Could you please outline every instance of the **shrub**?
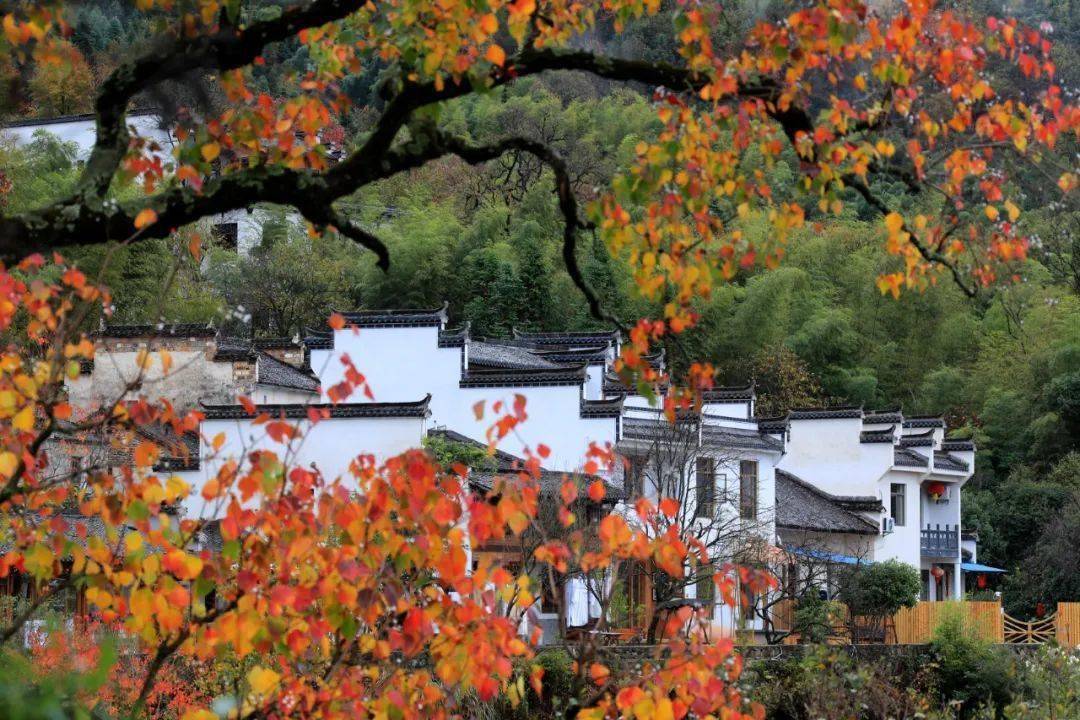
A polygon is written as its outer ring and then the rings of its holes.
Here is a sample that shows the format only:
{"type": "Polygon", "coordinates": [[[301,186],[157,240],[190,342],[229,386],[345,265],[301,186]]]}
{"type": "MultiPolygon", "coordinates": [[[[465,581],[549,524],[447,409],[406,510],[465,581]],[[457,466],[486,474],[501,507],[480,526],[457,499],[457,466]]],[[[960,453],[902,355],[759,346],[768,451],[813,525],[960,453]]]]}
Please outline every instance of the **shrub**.
{"type": "Polygon", "coordinates": [[[943,610],[940,622],[935,629],[931,645],[934,656],[934,669],[936,692],[942,703],[956,705],[961,720],[972,718],[987,710],[992,710],[995,717],[1001,717],[1004,708],[1011,700],[1013,691],[1016,687],[1015,670],[1007,651],[992,646],[988,641],[981,639],[967,623],[959,606],[951,604],[943,610]]]}
{"type": "Polygon", "coordinates": [[[917,601],[921,587],[919,572],[912,566],[895,559],[866,565],[860,565],[850,569],[841,580],[840,598],[847,606],[850,612],[850,628],[853,639],[871,639],[879,642],[884,641],[885,620],[904,607],[913,607],[917,601]]]}
{"type": "Polygon", "coordinates": [[[1019,678],[1019,687],[1013,701],[1005,708],[1004,715],[1008,720],[1045,720],[1049,718],[1080,718],[1080,651],[1067,651],[1055,645],[1041,647],[1036,654],[1025,657],[1018,662],[1019,678]]]}

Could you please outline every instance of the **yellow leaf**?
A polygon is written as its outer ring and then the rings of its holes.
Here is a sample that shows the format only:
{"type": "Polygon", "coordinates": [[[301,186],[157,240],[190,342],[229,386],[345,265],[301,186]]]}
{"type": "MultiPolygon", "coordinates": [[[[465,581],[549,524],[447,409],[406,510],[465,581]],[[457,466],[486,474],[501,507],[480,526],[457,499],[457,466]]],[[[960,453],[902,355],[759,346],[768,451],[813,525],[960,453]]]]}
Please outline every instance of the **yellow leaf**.
{"type": "Polygon", "coordinates": [[[1020,209],[1013,203],[1009,200],[1006,200],[1004,205],[1008,213],[1009,219],[1012,223],[1016,221],[1020,214],[1020,209]]]}
{"type": "Polygon", "coordinates": [[[21,431],[29,431],[33,428],[34,418],[33,407],[28,405],[16,414],[12,421],[15,429],[21,431]]]}
{"type": "Polygon", "coordinates": [[[12,452],[5,451],[0,454],[0,475],[2,475],[6,478],[10,478],[15,471],[18,463],[17,457],[12,452]]]}
{"type": "Polygon", "coordinates": [[[904,224],[903,216],[896,212],[890,212],[885,219],[885,224],[890,235],[893,236],[900,232],[904,224]]]}
{"type": "Polygon", "coordinates": [[[280,681],[280,675],[272,670],[258,666],[254,666],[248,673],[247,678],[252,692],[260,696],[268,694],[275,689],[280,681]]]}
{"type": "Polygon", "coordinates": [[[480,25],[481,29],[488,35],[494,34],[498,29],[498,20],[494,14],[488,13],[481,18],[480,25]]]}
{"type": "Polygon", "coordinates": [[[215,142],[211,142],[202,146],[200,150],[201,155],[206,162],[211,162],[217,158],[220,154],[221,149],[219,144],[215,142]]]}
{"type": "Polygon", "coordinates": [[[996,207],[991,205],[987,205],[984,210],[986,216],[991,222],[996,222],[999,216],[999,212],[996,207]]]}
{"type": "Polygon", "coordinates": [[[132,530],[125,535],[124,542],[127,553],[132,554],[138,551],[143,546],[143,541],[141,533],[132,530]]]}
{"type": "Polygon", "coordinates": [[[137,229],[141,229],[153,223],[157,220],[157,212],[150,208],[143,208],[136,216],[134,220],[134,227],[137,229]]]}
{"type": "Polygon", "coordinates": [[[498,44],[493,44],[488,47],[485,56],[486,59],[493,64],[501,67],[505,62],[506,57],[505,52],[498,44]]]}

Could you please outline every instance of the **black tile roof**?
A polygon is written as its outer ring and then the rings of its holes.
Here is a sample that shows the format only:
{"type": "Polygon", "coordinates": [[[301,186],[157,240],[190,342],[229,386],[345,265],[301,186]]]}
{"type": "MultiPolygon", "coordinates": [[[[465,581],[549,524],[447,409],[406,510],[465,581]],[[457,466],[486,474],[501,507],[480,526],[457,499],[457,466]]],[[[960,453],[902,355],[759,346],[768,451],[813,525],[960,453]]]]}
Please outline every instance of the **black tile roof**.
{"type": "MultiPolygon", "coordinates": [[[[523,458],[495,448],[493,457],[496,463],[496,471],[478,470],[471,470],[469,476],[470,485],[477,491],[486,492],[493,488],[498,477],[511,475],[524,471],[527,463],[523,458]]],[[[554,494],[559,492],[566,477],[580,477],[591,479],[595,477],[574,473],[556,471],[540,468],[539,484],[542,494],[554,494]]],[[[488,451],[488,445],[458,432],[445,428],[435,428],[428,431],[427,435],[440,437],[452,442],[469,445],[488,451]]],[[[605,500],[613,502],[623,498],[623,489],[605,481],[606,491],[605,500]]]]}
{"type": "Polygon", "coordinates": [[[256,358],[256,353],[250,344],[246,341],[240,339],[228,338],[222,338],[218,341],[213,360],[220,362],[243,361],[252,361],[256,358]]]}
{"type": "Polygon", "coordinates": [[[886,430],[874,431],[862,431],[860,434],[860,443],[892,443],[894,440],[894,433],[891,428],[886,430]]]}
{"type": "Polygon", "coordinates": [[[298,338],[275,337],[269,337],[267,338],[257,338],[252,341],[253,347],[260,350],[283,349],[298,349],[302,346],[298,338]]]}
{"type": "Polygon", "coordinates": [[[332,331],[310,328],[305,328],[306,333],[303,342],[304,346],[308,349],[318,349],[322,350],[334,348],[334,339],[332,331]]]}
{"type": "Polygon", "coordinates": [[[571,364],[604,364],[608,361],[607,348],[600,347],[598,348],[588,348],[565,350],[534,349],[533,351],[536,356],[558,363],[571,364]]]}
{"type": "Polygon", "coordinates": [[[548,346],[546,347],[556,346],[565,348],[614,344],[619,341],[619,334],[617,330],[603,331],[555,332],[524,332],[513,328],[513,338],[539,347],[548,346]]]}
{"type": "Polygon", "coordinates": [[[413,327],[434,326],[441,327],[447,320],[446,310],[448,305],[444,304],[441,308],[429,309],[394,309],[368,310],[345,312],[340,313],[345,319],[348,324],[357,327],[413,327]]]}
{"type": "Polygon", "coordinates": [[[777,469],[775,473],[776,511],[776,526],[784,528],[819,532],[869,535],[878,535],[878,528],[875,524],[845,508],[840,500],[787,472],[777,469]]]}
{"type": "MultiPolygon", "coordinates": [[[[490,449],[488,444],[475,439],[445,427],[436,427],[427,431],[428,437],[438,437],[450,442],[467,445],[481,449],[486,452],[490,449]]],[[[495,448],[491,456],[495,462],[496,468],[499,472],[506,472],[517,471],[524,467],[525,462],[522,458],[499,449],[495,448]]]]}
{"type": "Polygon", "coordinates": [[[241,405],[204,405],[202,411],[207,420],[230,419],[252,419],[257,414],[265,413],[272,417],[284,417],[288,419],[307,419],[309,409],[327,413],[329,418],[423,418],[429,415],[428,407],[431,397],[429,393],[423,400],[409,402],[353,403],[332,404],[328,403],[308,404],[266,404],[256,406],[254,414],[249,412],[241,405]]]}
{"type": "Polygon", "coordinates": [[[319,381],[311,373],[279,360],[268,353],[260,352],[257,357],[256,366],[256,383],[270,385],[312,393],[318,393],[319,381]]]}
{"type": "Polygon", "coordinates": [[[581,418],[617,418],[621,417],[624,398],[621,396],[605,399],[595,399],[591,400],[585,399],[581,400],[580,413],[581,418]]]}
{"type": "Polygon", "coordinates": [[[863,420],[865,424],[895,424],[903,422],[903,416],[899,409],[894,410],[879,410],[869,411],[864,414],[863,420]]]}
{"type": "Polygon", "coordinates": [[[463,347],[469,336],[470,324],[467,322],[460,327],[455,329],[439,331],[437,346],[441,348],[463,347]]]}
{"type": "Polygon", "coordinates": [[[526,370],[565,369],[566,366],[541,357],[525,348],[485,341],[474,341],[469,343],[468,352],[469,371],[476,369],[482,370],[489,369],[519,369],[526,370]]]}
{"type": "Polygon", "coordinates": [[[758,427],[761,432],[772,434],[785,434],[788,429],[788,421],[786,416],[775,416],[757,419],[758,427]]]}
{"type": "Polygon", "coordinates": [[[944,421],[942,417],[938,416],[914,416],[906,418],[903,422],[903,427],[908,428],[944,428],[944,421]]]}
{"type": "Polygon", "coordinates": [[[927,467],[929,462],[927,457],[905,447],[896,447],[894,450],[894,460],[893,464],[896,466],[911,467],[927,467]]]}
{"type": "Polygon", "coordinates": [[[934,432],[932,428],[920,433],[914,433],[901,436],[898,442],[900,447],[926,447],[933,446],[934,442],[934,432]]]}
{"type": "Polygon", "coordinates": [[[458,384],[463,388],[492,387],[526,387],[572,385],[581,385],[585,379],[585,366],[575,368],[557,369],[477,369],[470,367],[458,384]]]}
{"type": "Polygon", "coordinates": [[[188,338],[203,337],[214,337],[218,333],[211,323],[159,323],[157,324],[108,324],[95,334],[96,337],[111,338],[178,337],[188,338]]]}
{"type": "Polygon", "coordinates": [[[748,401],[756,398],[754,384],[744,386],[716,387],[702,391],[702,403],[718,403],[728,401],[748,401]]]}
{"type": "Polygon", "coordinates": [[[789,420],[845,419],[858,418],[862,418],[863,414],[861,407],[851,406],[839,406],[835,407],[813,408],[801,408],[791,410],[788,416],[789,420]]]}
{"type": "Polygon", "coordinates": [[[736,428],[706,424],[702,428],[702,443],[709,446],[727,448],[755,449],[769,451],[782,452],[784,448],[783,442],[762,431],[748,428],[736,428]]]}
{"type": "Polygon", "coordinates": [[[941,445],[941,450],[948,452],[974,452],[976,448],[973,442],[969,440],[944,440],[941,445]]]}
{"type": "Polygon", "coordinates": [[[673,440],[679,437],[693,436],[693,443],[697,442],[699,422],[696,417],[686,417],[673,423],[658,413],[656,418],[624,417],[621,424],[622,430],[621,434],[623,439],[654,441],[658,439],[663,440],[673,440]]]}
{"type": "Polygon", "coordinates": [[[968,471],[968,464],[959,459],[952,456],[946,452],[934,452],[934,466],[935,470],[943,470],[963,472],[968,471]]]}

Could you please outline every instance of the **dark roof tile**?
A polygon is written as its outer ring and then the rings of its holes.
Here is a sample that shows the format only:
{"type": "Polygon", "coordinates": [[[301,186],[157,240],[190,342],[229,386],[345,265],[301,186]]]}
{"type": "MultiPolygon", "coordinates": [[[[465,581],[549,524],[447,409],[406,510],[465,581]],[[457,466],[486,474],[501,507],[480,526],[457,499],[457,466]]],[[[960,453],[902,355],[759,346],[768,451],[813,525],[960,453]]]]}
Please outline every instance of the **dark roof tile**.
{"type": "Polygon", "coordinates": [[[896,447],[894,450],[894,465],[904,467],[927,467],[929,462],[928,458],[916,452],[905,447],[896,447]]]}
{"type": "Polygon", "coordinates": [[[284,417],[288,419],[304,419],[308,417],[308,411],[312,409],[330,418],[423,418],[429,415],[428,407],[431,397],[429,393],[423,400],[409,402],[355,403],[330,404],[326,403],[312,404],[268,404],[256,406],[254,414],[249,412],[241,405],[204,405],[202,411],[207,420],[234,419],[251,419],[257,414],[265,413],[272,417],[284,417]]]}
{"type": "Polygon", "coordinates": [[[703,403],[719,403],[733,401],[748,401],[756,398],[754,383],[744,386],[716,387],[707,390],[703,390],[701,394],[703,403]]]}
{"type": "Polygon", "coordinates": [[[585,381],[585,366],[562,369],[497,369],[493,370],[469,368],[467,372],[460,380],[459,386],[463,388],[494,387],[526,387],[572,385],[579,385],[585,381]]]}
{"type": "Polygon", "coordinates": [[[878,535],[878,529],[875,524],[845,508],[843,501],[784,471],[778,469],[775,473],[776,487],[776,526],[783,528],[820,532],[868,535],[878,535]]]}
{"type": "Polygon", "coordinates": [[[893,429],[887,429],[878,431],[862,431],[860,434],[860,443],[891,443],[895,440],[893,429]]]}
{"type": "Polygon", "coordinates": [[[964,472],[969,469],[967,463],[945,452],[934,452],[934,466],[935,470],[946,470],[951,471],[964,472]]]}
{"type": "Polygon", "coordinates": [[[468,362],[470,372],[475,369],[517,369],[526,370],[565,369],[566,366],[539,356],[525,348],[485,341],[475,341],[468,344],[468,362]]]}
{"type": "Polygon", "coordinates": [[[861,407],[853,406],[839,406],[835,407],[811,408],[792,409],[788,416],[789,420],[845,419],[860,418],[864,415],[861,407]]]}
{"type": "Polygon", "coordinates": [[[624,397],[618,396],[613,398],[589,400],[585,399],[581,401],[580,414],[581,418],[620,418],[622,413],[624,397]]]}
{"type": "Polygon", "coordinates": [[[390,309],[353,311],[340,313],[349,325],[356,327],[418,327],[431,326],[442,327],[447,319],[446,310],[448,305],[444,304],[441,308],[429,309],[390,309]]]}
{"type": "Polygon", "coordinates": [[[942,417],[938,416],[914,416],[906,418],[903,422],[903,427],[908,428],[944,428],[944,421],[942,417]]]}
{"type": "Polygon", "coordinates": [[[108,324],[95,334],[96,337],[111,338],[143,338],[172,337],[193,338],[213,337],[218,333],[211,323],[159,323],[157,324],[108,324]]]}
{"type": "Polygon", "coordinates": [[[256,383],[270,385],[312,393],[318,393],[319,381],[311,373],[279,360],[268,353],[262,352],[257,355],[256,370],[256,383]]]}

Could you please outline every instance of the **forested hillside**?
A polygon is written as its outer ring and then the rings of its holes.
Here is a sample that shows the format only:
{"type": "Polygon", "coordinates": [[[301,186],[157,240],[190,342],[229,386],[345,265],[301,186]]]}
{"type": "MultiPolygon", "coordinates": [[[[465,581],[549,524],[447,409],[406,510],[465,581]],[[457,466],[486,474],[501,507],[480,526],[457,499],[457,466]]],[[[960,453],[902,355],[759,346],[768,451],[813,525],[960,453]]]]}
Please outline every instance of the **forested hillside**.
{"type": "MultiPolygon", "coordinates": [[[[711,360],[720,370],[719,383],[757,382],[762,415],[780,413],[795,404],[850,403],[876,408],[901,405],[906,413],[942,413],[979,447],[977,475],[964,492],[965,527],[980,534],[980,562],[1010,569],[1006,601],[1013,609],[1030,610],[1035,597],[1080,595],[1080,381],[1080,208],[1047,202],[1044,188],[1055,181],[1018,164],[1015,181],[1024,199],[1020,223],[1032,239],[1029,258],[1015,279],[969,298],[947,282],[894,298],[874,282],[898,262],[883,249],[881,225],[853,193],[840,216],[822,211],[793,187],[797,160],[792,152],[785,160],[757,168],[772,178],[771,186],[805,206],[809,223],[789,241],[787,257],[775,270],[737,271],[697,302],[702,324],[665,349],[676,369],[691,360],[711,360]]],[[[311,236],[281,211],[263,229],[262,244],[247,258],[213,244],[207,227],[186,229],[172,240],[74,252],[86,270],[96,271],[111,254],[103,279],[113,289],[118,321],[211,319],[239,334],[292,335],[324,320],[331,309],[435,306],[448,299],[453,320],[471,322],[474,336],[506,336],[512,329],[571,330],[597,326],[559,258],[562,225],[548,175],[531,156],[510,154],[480,170],[455,160],[443,161],[353,196],[343,207],[375,229],[391,248],[392,266],[384,274],[371,256],[338,236],[311,236]],[[199,264],[186,253],[193,234],[206,238],[199,264]]],[[[578,197],[588,202],[659,128],[649,97],[576,74],[551,74],[493,91],[451,103],[436,120],[471,138],[490,139],[511,132],[542,138],[565,151],[578,197]]],[[[7,118],[86,112],[94,89],[120,51],[141,41],[140,19],[114,1],[85,3],[70,39],[93,60],[61,81],[41,73],[22,78],[0,68],[0,82],[26,84],[34,106],[2,107],[7,118]]],[[[0,168],[9,184],[2,201],[15,210],[37,205],[69,188],[77,171],[74,150],[42,138],[31,149],[0,148],[0,168]]],[[[581,249],[584,272],[611,312],[625,319],[657,314],[635,291],[626,257],[612,257],[598,238],[581,249]]],[[[1072,3],[1007,2],[1009,12],[1054,26],[1059,71],[1067,88],[1080,73],[1080,12],[1072,3]]],[[[346,144],[364,136],[381,69],[374,66],[349,79],[347,91],[355,103],[340,131],[346,144]]],[[[213,83],[195,79],[145,103],[166,108],[220,104],[213,83]]],[[[650,44],[652,18],[608,50],[663,58],[671,49],[650,44]]],[[[759,15],[783,6],[749,2],[717,31],[717,43],[759,15]]],[[[282,42],[274,52],[299,74],[308,60],[299,45],[282,42]]],[[[298,76],[265,74],[257,81],[271,94],[286,96],[298,76]]],[[[895,206],[934,210],[933,198],[907,198],[896,188],[895,206]]],[[[764,219],[749,214],[740,231],[752,236],[768,232],[764,219]]],[[[1000,12],[999,2],[954,3],[971,13],[1000,12]]],[[[1061,164],[1068,166],[1075,148],[1060,148],[1061,164]]],[[[268,4],[250,12],[275,12],[268,4]]]]}

